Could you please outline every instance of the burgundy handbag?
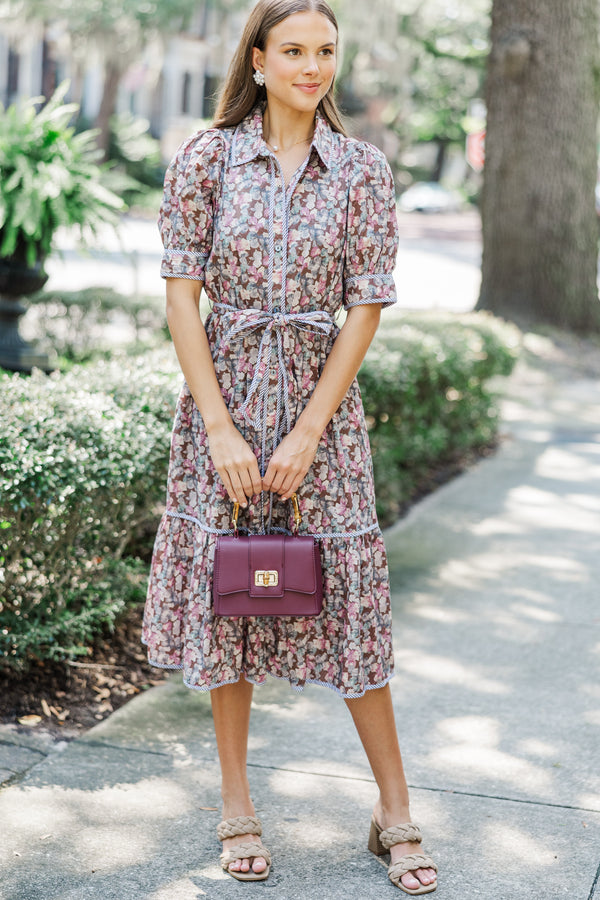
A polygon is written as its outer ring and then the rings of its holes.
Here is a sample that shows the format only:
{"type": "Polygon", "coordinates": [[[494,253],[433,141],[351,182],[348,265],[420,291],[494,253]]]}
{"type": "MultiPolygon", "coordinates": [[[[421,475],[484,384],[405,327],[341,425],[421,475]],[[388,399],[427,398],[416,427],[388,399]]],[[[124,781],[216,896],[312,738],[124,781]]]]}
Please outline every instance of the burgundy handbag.
{"type": "Polygon", "coordinates": [[[273,534],[240,536],[237,527],[239,504],[234,504],[233,517],[234,535],[218,537],[215,553],[213,583],[213,608],[215,616],[318,616],[323,607],[323,590],[321,562],[318,541],[311,536],[298,536],[298,527],[301,521],[297,498],[295,493],[291,498],[294,512],[294,530],[292,535],[273,534]]]}

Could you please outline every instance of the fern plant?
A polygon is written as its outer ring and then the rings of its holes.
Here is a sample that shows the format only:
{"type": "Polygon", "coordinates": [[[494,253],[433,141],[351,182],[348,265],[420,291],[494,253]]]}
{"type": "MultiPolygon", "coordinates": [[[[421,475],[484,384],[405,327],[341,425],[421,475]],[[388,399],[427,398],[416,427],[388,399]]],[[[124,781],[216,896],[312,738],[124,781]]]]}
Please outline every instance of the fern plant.
{"type": "Polygon", "coordinates": [[[119,210],[124,209],[124,202],[101,182],[105,170],[98,161],[102,155],[95,144],[95,132],[89,131],[78,134],[70,123],[78,108],[76,103],[62,103],[69,85],[65,81],[42,109],[37,108],[44,98],[35,98],[24,104],[15,104],[5,109],[0,105],[0,258],[16,257],[31,266],[44,259],[51,251],[57,229],[62,226],[89,229],[93,235],[101,224],[117,224],[119,210]]]}

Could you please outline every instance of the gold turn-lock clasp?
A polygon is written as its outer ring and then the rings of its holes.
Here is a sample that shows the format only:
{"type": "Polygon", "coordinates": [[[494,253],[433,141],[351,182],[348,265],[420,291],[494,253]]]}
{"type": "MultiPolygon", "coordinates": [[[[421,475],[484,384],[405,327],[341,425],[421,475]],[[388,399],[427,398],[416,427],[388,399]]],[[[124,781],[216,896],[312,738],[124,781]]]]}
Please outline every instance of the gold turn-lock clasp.
{"type": "Polygon", "coordinates": [[[254,575],[254,582],[255,586],[266,587],[274,587],[278,585],[278,570],[255,570],[254,575]]]}

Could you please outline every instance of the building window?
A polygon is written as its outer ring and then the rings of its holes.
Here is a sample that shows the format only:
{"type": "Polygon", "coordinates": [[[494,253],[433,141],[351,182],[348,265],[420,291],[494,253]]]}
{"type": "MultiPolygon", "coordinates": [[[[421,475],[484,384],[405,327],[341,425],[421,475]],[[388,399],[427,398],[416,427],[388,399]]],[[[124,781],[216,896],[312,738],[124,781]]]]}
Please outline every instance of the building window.
{"type": "Polygon", "coordinates": [[[203,118],[212,119],[216,108],[216,104],[217,96],[220,85],[220,79],[212,75],[205,75],[204,84],[203,103],[202,114],[203,118]]]}
{"type": "Polygon", "coordinates": [[[183,77],[182,86],[181,111],[184,114],[188,115],[191,111],[191,75],[189,72],[185,72],[183,77]]]}
{"type": "Polygon", "coordinates": [[[19,82],[19,78],[20,58],[18,53],[11,47],[9,47],[7,70],[7,81],[6,90],[8,105],[17,99],[19,82]]]}

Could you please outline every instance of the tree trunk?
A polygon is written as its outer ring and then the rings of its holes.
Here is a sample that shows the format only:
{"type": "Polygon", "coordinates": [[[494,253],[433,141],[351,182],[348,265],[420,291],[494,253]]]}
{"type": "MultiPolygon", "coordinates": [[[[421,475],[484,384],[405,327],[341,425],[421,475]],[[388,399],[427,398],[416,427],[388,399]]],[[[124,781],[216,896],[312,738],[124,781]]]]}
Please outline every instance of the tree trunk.
{"type": "Polygon", "coordinates": [[[431,178],[432,181],[439,182],[442,178],[447,156],[448,142],[443,139],[439,138],[437,142],[437,147],[436,158],[431,178]]]}
{"type": "Polygon", "coordinates": [[[598,0],[544,0],[494,0],[492,18],[492,46],[488,70],[487,93],[488,116],[482,211],[484,249],[481,292],[478,307],[518,321],[545,321],[579,331],[600,330],[600,307],[597,284],[598,236],[594,197],[597,166],[596,149],[597,102],[598,0]]]}
{"type": "Polygon", "coordinates": [[[100,131],[97,140],[98,146],[103,151],[105,160],[108,156],[108,152],[110,139],[110,119],[115,111],[118,90],[122,75],[122,68],[109,59],[108,59],[105,66],[103,90],[102,98],[99,110],[94,124],[100,131]]]}

